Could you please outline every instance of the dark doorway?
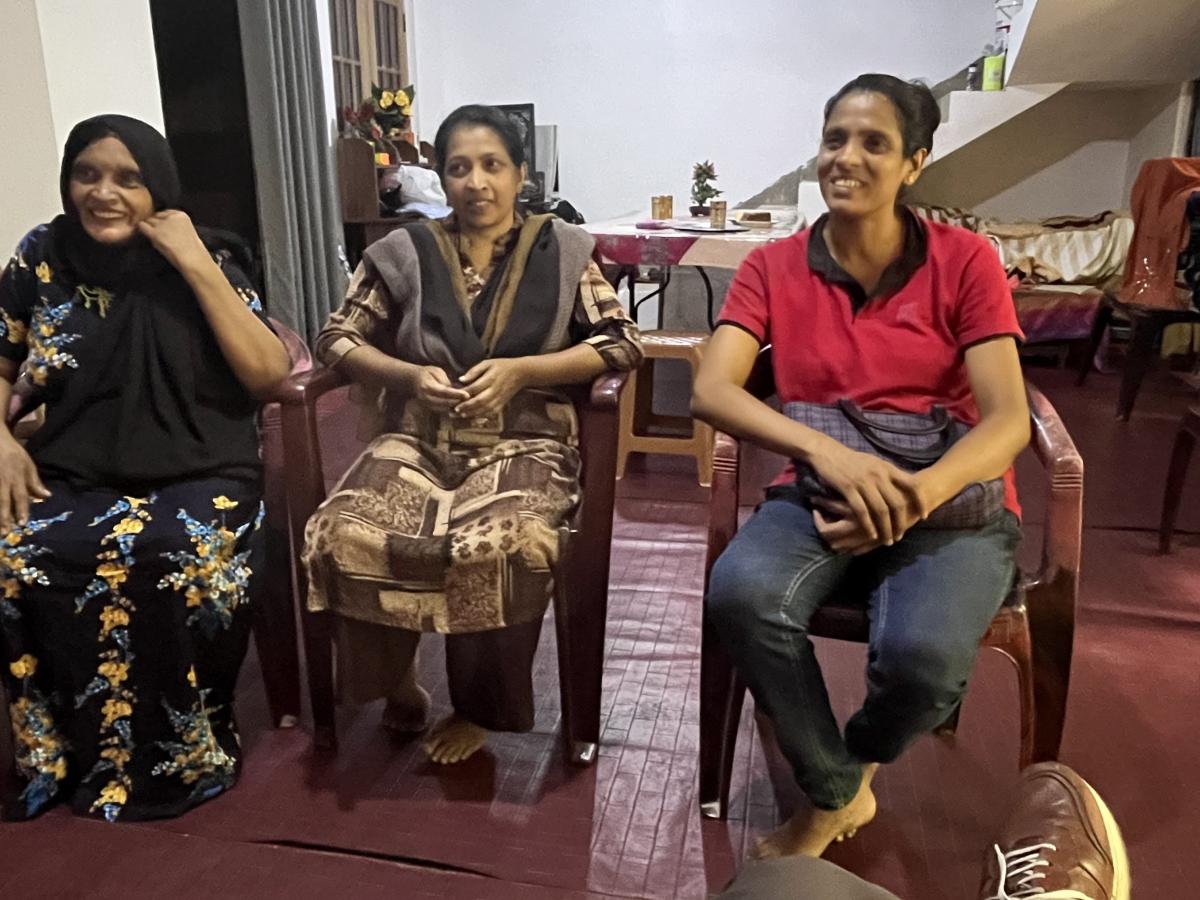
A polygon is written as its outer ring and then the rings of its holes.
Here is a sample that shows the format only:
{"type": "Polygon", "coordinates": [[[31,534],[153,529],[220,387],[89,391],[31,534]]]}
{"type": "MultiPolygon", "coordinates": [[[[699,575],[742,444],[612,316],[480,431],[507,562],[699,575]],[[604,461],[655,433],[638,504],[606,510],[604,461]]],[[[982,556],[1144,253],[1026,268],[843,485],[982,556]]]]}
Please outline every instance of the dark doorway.
{"type": "Polygon", "coordinates": [[[259,224],[240,35],[236,0],[209,0],[183,3],[176,0],[149,0],[166,132],[177,159],[184,190],[185,206],[197,223],[233,231],[245,238],[261,260],[259,224]]]}

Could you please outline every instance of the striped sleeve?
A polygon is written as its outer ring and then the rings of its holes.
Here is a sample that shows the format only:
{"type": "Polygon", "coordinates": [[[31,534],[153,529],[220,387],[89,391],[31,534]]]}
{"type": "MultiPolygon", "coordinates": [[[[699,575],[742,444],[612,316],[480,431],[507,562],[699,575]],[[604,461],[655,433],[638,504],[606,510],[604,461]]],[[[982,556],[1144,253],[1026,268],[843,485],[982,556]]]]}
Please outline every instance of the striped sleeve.
{"type": "Polygon", "coordinates": [[[575,343],[585,343],[594,347],[610,369],[620,371],[634,370],[641,363],[643,355],[638,327],[622,307],[613,288],[607,281],[594,261],[590,261],[581,278],[571,325],[571,334],[575,343]]]}
{"type": "Polygon", "coordinates": [[[352,278],[342,307],[330,315],[330,319],[317,337],[314,346],[316,356],[326,366],[333,367],[350,351],[360,346],[369,345],[389,354],[393,353],[388,336],[394,332],[390,325],[389,318],[392,305],[388,293],[379,278],[368,274],[364,265],[360,263],[352,278]]]}

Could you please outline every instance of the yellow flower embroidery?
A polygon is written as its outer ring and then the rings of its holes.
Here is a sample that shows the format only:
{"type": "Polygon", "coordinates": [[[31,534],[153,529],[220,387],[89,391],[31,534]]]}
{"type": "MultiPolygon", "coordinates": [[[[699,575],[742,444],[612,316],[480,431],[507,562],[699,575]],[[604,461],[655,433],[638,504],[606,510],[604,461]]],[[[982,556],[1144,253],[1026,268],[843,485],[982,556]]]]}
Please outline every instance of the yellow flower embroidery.
{"type": "Polygon", "coordinates": [[[110,606],[104,608],[101,612],[100,616],[103,627],[101,635],[102,640],[105,637],[115,628],[128,625],[130,620],[128,613],[124,610],[117,607],[110,606]]]}
{"type": "Polygon", "coordinates": [[[198,683],[196,674],[194,666],[190,667],[187,675],[187,679],[190,685],[194,688],[196,687],[198,683]]]}
{"type": "Polygon", "coordinates": [[[219,510],[230,510],[234,509],[239,505],[238,501],[232,500],[224,495],[220,495],[213,500],[214,507],[219,510]]]}
{"type": "Polygon", "coordinates": [[[395,95],[390,91],[383,91],[379,99],[379,108],[385,110],[391,108],[395,102],[395,95]]]}
{"type": "Polygon", "coordinates": [[[126,581],[127,577],[127,568],[124,564],[117,562],[105,562],[96,568],[96,574],[107,582],[111,590],[115,590],[117,586],[126,581]]]}
{"type": "Polygon", "coordinates": [[[15,678],[21,679],[34,676],[37,666],[37,659],[29,654],[25,654],[10,664],[10,670],[15,678]]]}
{"type": "Polygon", "coordinates": [[[406,92],[402,90],[397,90],[392,96],[395,103],[398,107],[408,107],[411,101],[406,92]]]}
{"type": "Polygon", "coordinates": [[[125,701],[110,699],[105,702],[102,708],[105,717],[103,727],[110,727],[116,720],[129,717],[132,713],[132,705],[125,701]]]}
{"type": "Polygon", "coordinates": [[[98,673],[109,681],[114,688],[127,680],[129,667],[129,663],[120,663],[108,661],[101,664],[98,669],[98,673]]]}
{"type": "Polygon", "coordinates": [[[195,608],[202,604],[204,597],[204,593],[200,587],[193,585],[187,588],[185,592],[186,604],[187,608],[195,608]]]}
{"type": "Polygon", "coordinates": [[[100,756],[111,761],[118,767],[122,767],[130,761],[131,755],[129,751],[118,747],[108,747],[101,751],[100,756]]]}
{"type": "Polygon", "coordinates": [[[141,533],[144,529],[144,523],[139,519],[132,517],[128,517],[119,522],[115,527],[113,531],[114,535],[135,534],[141,533]]]}
{"type": "Polygon", "coordinates": [[[49,767],[48,771],[53,775],[56,780],[63,780],[67,774],[67,763],[65,757],[59,756],[49,767]]]}
{"type": "Polygon", "coordinates": [[[10,316],[7,311],[0,310],[0,315],[3,319],[4,325],[4,333],[9,343],[16,344],[21,344],[25,343],[28,331],[28,324],[10,316]]]}
{"type": "Polygon", "coordinates": [[[46,262],[43,262],[36,267],[35,272],[40,281],[46,284],[50,283],[52,276],[51,270],[46,262]]]}
{"type": "Polygon", "coordinates": [[[145,498],[138,498],[126,496],[124,499],[128,502],[133,509],[137,509],[147,504],[149,499],[145,498]]]}
{"type": "Polygon", "coordinates": [[[21,532],[14,530],[7,535],[6,542],[11,546],[16,546],[20,544],[23,536],[21,532]]]}
{"type": "Polygon", "coordinates": [[[410,105],[406,104],[399,107],[399,112],[402,117],[408,118],[412,116],[412,110],[410,105]]]}
{"type": "Polygon", "coordinates": [[[96,802],[96,806],[110,803],[118,805],[124,805],[127,800],[127,793],[126,788],[116,781],[110,781],[102,790],[100,796],[96,802]]]}

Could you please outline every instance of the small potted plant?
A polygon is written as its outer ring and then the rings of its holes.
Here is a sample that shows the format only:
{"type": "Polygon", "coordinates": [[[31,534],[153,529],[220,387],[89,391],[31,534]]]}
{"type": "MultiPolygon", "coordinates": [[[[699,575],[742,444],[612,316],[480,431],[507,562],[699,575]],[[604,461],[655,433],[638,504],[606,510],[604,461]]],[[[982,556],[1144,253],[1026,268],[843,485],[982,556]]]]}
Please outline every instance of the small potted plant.
{"type": "Polygon", "coordinates": [[[721,195],[722,191],[716,188],[711,182],[715,181],[717,176],[714,163],[710,161],[697,162],[693,168],[693,182],[691,192],[691,197],[695,205],[690,207],[691,214],[697,217],[709,215],[710,210],[708,204],[710,200],[721,195]]]}

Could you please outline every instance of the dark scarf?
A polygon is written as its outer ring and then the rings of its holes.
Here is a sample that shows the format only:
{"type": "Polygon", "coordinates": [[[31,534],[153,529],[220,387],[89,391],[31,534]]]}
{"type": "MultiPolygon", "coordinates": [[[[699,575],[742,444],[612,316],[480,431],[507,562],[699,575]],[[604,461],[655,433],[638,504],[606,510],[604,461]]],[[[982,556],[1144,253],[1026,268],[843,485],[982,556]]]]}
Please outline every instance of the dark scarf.
{"type": "Polygon", "coordinates": [[[467,311],[455,271],[462,272],[456,248],[438,222],[415,223],[408,228],[419,258],[422,296],[422,328],[439,337],[455,356],[462,369],[455,376],[488,357],[515,357],[538,354],[558,312],[560,280],[559,272],[560,252],[550,216],[535,216],[527,219],[505,258],[495,264],[485,286],[467,311]]]}
{"type": "MultiPolygon", "coordinates": [[[[148,489],[187,478],[221,474],[252,478],[258,471],[258,441],[254,418],[256,404],[230,370],[193,292],[172,265],[140,234],[119,247],[102,245],[89,238],[70,199],[69,182],[76,157],[91,144],[109,135],[119,139],[134,158],[157,211],[179,207],[182,188],[167,140],[148,124],[120,115],[107,115],[85,120],[72,129],[65,146],[59,183],[65,212],[51,223],[48,250],[51,266],[67,291],[102,289],[112,297],[103,318],[77,310],[67,329],[85,332],[76,344],[79,369],[67,378],[59,396],[48,396],[47,421],[30,441],[29,450],[47,476],[65,478],[82,486],[103,486],[129,490],[148,489]]],[[[214,232],[200,232],[210,250],[222,247],[214,232]]]]}

